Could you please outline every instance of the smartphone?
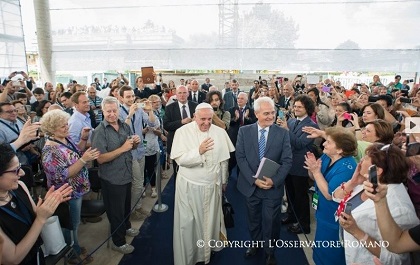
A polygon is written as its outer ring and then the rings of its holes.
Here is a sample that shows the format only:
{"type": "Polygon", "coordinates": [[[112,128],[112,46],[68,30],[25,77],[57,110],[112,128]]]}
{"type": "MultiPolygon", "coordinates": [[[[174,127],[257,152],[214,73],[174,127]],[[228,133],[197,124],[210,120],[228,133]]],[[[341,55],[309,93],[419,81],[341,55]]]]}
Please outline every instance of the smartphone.
{"type": "Polygon", "coordinates": [[[297,75],[298,78],[302,78],[302,75],[297,75]]]}
{"type": "Polygon", "coordinates": [[[345,212],[347,214],[351,214],[352,208],[352,204],[351,202],[347,202],[345,205],[344,213],[345,212]]]}
{"type": "Polygon", "coordinates": [[[329,93],[331,90],[331,88],[327,86],[323,86],[322,89],[323,92],[325,92],[329,93]]]}
{"type": "Polygon", "coordinates": [[[406,157],[414,156],[419,155],[420,155],[420,143],[418,142],[413,142],[408,144],[407,143],[406,152],[406,157]]]}
{"type": "Polygon", "coordinates": [[[377,169],[376,165],[371,165],[369,168],[368,172],[369,174],[369,181],[373,184],[373,188],[374,188],[373,194],[376,194],[376,189],[378,185],[377,173],[377,169]]]}
{"type": "Polygon", "coordinates": [[[280,108],[278,111],[278,118],[282,119],[282,121],[285,117],[284,113],[280,108]]]}
{"type": "Polygon", "coordinates": [[[140,108],[144,108],[145,107],[145,103],[143,102],[139,103],[137,103],[137,107],[140,108]]]}
{"type": "Polygon", "coordinates": [[[407,133],[406,136],[406,143],[405,141],[406,144],[406,148],[410,142],[410,134],[407,133]]]}
{"type": "Polygon", "coordinates": [[[13,81],[12,84],[12,86],[20,87],[21,83],[18,81],[13,81]]]}
{"type": "Polygon", "coordinates": [[[344,119],[348,120],[352,120],[352,118],[351,114],[350,114],[346,112],[343,114],[344,119]]]}
{"type": "Polygon", "coordinates": [[[412,100],[409,98],[400,98],[400,101],[403,103],[412,103],[412,100]]]}
{"type": "Polygon", "coordinates": [[[368,102],[372,103],[377,101],[378,99],[378,97],[376,96],[369,96],[368,98],[368,102]]]}

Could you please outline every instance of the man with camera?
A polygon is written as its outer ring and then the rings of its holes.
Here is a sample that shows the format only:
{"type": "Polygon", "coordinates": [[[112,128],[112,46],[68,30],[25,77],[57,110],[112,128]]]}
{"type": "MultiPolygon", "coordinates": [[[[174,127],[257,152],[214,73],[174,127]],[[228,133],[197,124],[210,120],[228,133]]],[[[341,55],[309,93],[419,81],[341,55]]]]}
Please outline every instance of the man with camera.
{"type": "Polygon", "coordinates": [[[138,145],[137,148],[131,151],[133,160],[132,165],[132,172],[133,178],[131,190],[131,207],[135,206],[135,210],[132,215],[132,219],[143,220],[151,214],[141,208],[140,198],[143,192],[144,173],[145,163],[145,145],[148,143],[144,141],[142,130],[146,127],[153,128],[157,125],[155,116],[150,102],[147,102],[143,105],[139,105],[143,103],[135,103],[135,97],[133,89],[129,86],[122,86],[119,91],[120,98],[122,99],[123,103],[120,107],[119,115],[120,119],[130,126],[131,135],[138,135],[142,144],[138,145]]]}
{"type": "Polygon", "coordinates": [[[3,83],[3,87],[4,85],[3,91],[0,95],[0,102],[9,102],[13,100],[15,100],[14,94],[21,91],[25,93],[27,93],[26,94],[28,98],[32,97],[32,93],[30,90],[29,86],[32,87],[32,83],[30,81],[25,83],[24,79],[26,79],[25,76],[27,77],[26,73],[22,71],[20,72],[13,72],[13,73],[9,75],[8,79],[4,80],[3,83]],[[24,78],[22,78],[18,77],[17,80],[12,81],[11,78],[16,77],[17,73],[21,74],[24,78]]]}
{"type": "Polygon", "coordinates": [[[400,83],[401,77],[400,75],[396,75],[395,78],[395,82],[390,82],[388,85],[388,89],[391,90],[393,89],[397,89],[401,90],[403,87],[404,86],[400,83]]]}

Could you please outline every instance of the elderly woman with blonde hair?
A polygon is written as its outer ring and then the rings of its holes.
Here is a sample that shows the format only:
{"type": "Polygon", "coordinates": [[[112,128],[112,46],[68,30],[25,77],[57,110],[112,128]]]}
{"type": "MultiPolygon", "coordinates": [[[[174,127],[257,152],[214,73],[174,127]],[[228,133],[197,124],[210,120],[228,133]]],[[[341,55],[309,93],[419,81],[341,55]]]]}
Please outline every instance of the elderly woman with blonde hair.
{"type": "MultiPolygon", "coordinates": [[[[81,150],[85,150],[90,128],[83,128],[81,134],[81,140],[77,146],[69,137],[69,128],[68,121],[71,115],[61,110],[53,110],[46,113],[42,118],[41,130],[47,135],[47,140],[42,151],[42,162],[47,179],[47,183],[48,187],[54,186],[56,189],[68,183],[72,187],[73,191],[69,202],[71,219],[73,230],[73,246],[76,252],[80,255],[88,252],[79,246],[77,232],[80,221],[80,217],[82,201],[82,196],[89,192],[90,186],[86,164],[99,156],[99,152],[95,149],[89,148],[84,152],[81,150]]],[[[71,243],[70,231],[65,231],[66,242],[71,243]]],[[[94,260],[89,256],[84,262],[86,264],[94,260]]],[[[75,256],[74,261],[78,262],[75,256]]],[[[68,263],[72,263],[72,258],[68,263]]]]}

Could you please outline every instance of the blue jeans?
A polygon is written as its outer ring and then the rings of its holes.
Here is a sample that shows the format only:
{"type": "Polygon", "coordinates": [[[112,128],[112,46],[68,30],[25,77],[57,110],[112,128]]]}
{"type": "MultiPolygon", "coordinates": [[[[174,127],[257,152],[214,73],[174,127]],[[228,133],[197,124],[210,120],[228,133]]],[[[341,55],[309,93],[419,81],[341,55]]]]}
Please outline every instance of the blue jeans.
{"type": "Polygon", "coordinates": [[[73,229],[71,235],[71,231],[67,229],[63,229],[64,231],[64,236],[65,240],[68,245],[71,245],[72,241],[72,237],[73,235],[73,247],[77,254],[81,255],[81,251],[80,246],[78,240],[78,228],[80,223],[81,215],[82,198],[77,198],[79,199],[72,199],[68,201],[70,208],[70,216],[73,229]]]}

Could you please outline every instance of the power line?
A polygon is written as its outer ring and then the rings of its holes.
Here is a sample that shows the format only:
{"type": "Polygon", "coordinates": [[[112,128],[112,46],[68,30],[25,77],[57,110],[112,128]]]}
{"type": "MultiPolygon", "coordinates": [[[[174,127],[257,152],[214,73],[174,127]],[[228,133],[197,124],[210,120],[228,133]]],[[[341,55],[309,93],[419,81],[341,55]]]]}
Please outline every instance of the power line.
{"type": "Polygon", "coordinates": [[[233,51],[242,50],[258,50],[281,51],[333,51],[356,51],[365,52],[376,51],[399,52],[416,52],[420,51],[420,48],[406,49],[368,49],[340,48],[336,49],[308,48],[247,48],[235,47],[219,48],[214,48],[116,48],[108,49],[106,48],[102,49],[98,48],[84,49],[79,49],[53,50],[53,52],[61,53],[76,52],[87,52],[98,51],[102,52],[117,51],[171,51],[169,52],[178,51],[190,51],[221,50],[235,50],[233,51]]]}
{"type": "MultiPolygon", "coordinates": [[[[330,5],[353,4],[375,4],[398,3],[410,3],[415,2],[420,3],[420,0],[399,0],[379,1],[375,1],[361,0],[359,1],[319,1],[297,2],[263,2],[265,3],[260,2],[238,3],[238,6],[242,6],[267,5],[330,5]]],[[[79,7],[57,8],[50,8],[51,11],[56,11],[79,10],[86,10],[90,9],[97,10],[116,9],[139,8],[145,8],[160,7],[158,8],[167,7],[206,7],[213,6],[217,7],[221,4],[217,3],[200,3],[180,4],[173,3],[169,4],[160,4],[140,5],[136,5],[120,6],[122,5],[114,6],[105,6],[79,7]]]]}

